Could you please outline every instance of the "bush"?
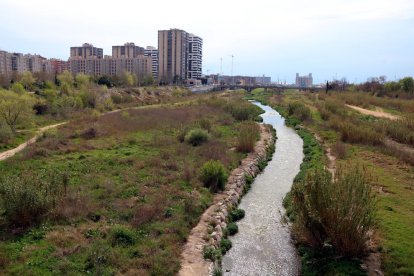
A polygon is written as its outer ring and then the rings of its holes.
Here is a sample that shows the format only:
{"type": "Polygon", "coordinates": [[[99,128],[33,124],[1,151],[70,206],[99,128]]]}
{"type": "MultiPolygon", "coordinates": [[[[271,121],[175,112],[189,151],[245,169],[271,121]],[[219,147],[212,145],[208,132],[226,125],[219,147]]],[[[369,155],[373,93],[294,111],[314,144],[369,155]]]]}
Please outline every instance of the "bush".
{"type": "Polygon", "coordinates": [[[215,249],[214,247],[204,246],[203,249],[203,255],[204,259],[207,259],[213,261],[213,262],[217,260],[221,260],[222,255],[220,250],[215,249]]]}
{"type": "Polygon", "coordinates": [[[219,190],[224,190],[226,181],[227,181],[227,175],[225,169],[223,165],[220,161],[216,160],[209,160],[203,164],[200,174],[201,181],[203,182],[204,186],[210,188],[211,191],[215,192],[219,190]]]}
{"type": "Polygon", "coordinates": [[[203,143],[208,141],[209,137],[209,135],[207,131],[202,129],[201,129],[198,128],[190,130],[186,135],[185,134],[184,141],[194,146],[197,146],[203,143]]]}
{"type": "Polygon", "coordinates": [[[346,147],[344,143],[340,141],[336,141],[332,146],[332,150],[336,157],[340,159],[344,159],[346,156],[347,150],[346,152],[346,147]]]}
{"type": "Polygon", "coordinates": [[[374,228],[375,206],[375,200],[374,195],[371,189],[371,178],[365,168],[357,164],[358,165],[348,165],[344,167],[339,167],[333,180],[331,173],[325,169],[319,169],[309,170],[303,182],[294,185],[292,192],[293,207],[296,215],[295,225],[299,235],[304,238],[306,242],[318,248],[322,248],[327,243],[331,243],[340,255],[351,257],[360,256],[367,248],[368,233],[374,228]]]}
{"type": "Polygon", "coordinates": [[[11,138],[12,140],[13,134],[9,127],[8,127],[0,121],[0,143],[8,143],[11,138]]]}
{"type": "Polygon", "coordinates": [[[231,236],[236,234],[237,232],[238,234],[238,225],[236,223],[232,222],[228,224],[227,229],[229,235],[231,236]]]}
{"type": "Polygon", "coordinates": [[[227,251],[231,249],[232,245],[232,242],[228,239],[223,238],[220,242],[220,249],[222,254],[224,255],[227,251]]]}
{"type": "Polygon", "coordinates": [[[303,122],[304,121],[309,120],[312,118],[310,109],[302,103],[298,102],[292,102],[294,103],[289,103],[287,110],[288,112],[288,116],[291,116],[296,118],[303,122]]]}
{"type": "Polygon", "coordinates": [[[249,152],[253,152],[255,143],[259,136],[259,128],[257,124],[253,122],[249,121],[250,122],[246,122],[242,123],[240,127],[240,131],[237,142],[237,147],[236,147],[239,152],[247,153],[249,152]]]}
{"type": "Polygon", "coordinates": [[[227,103],[226,108],[232,115],[235,119],[239,121],[252,120],[256,120],[258,117],[263,111],[258,107],[244,100],[232,100],[227,103]]]}
{"type": "Polygon", "coordinates": [[[1,209],[4,210],[4,215],[7,221],[10,225],[26,227],[39,222],[48,212],[54,208],[59,198],[63,193],[63,186],[62,178],[56,173],[48,173],[44,171],[39,173],[34,173],[34,172],[22,174],[18,176],[2,176],[0,179],[0,199],[1,209]]]}
{"type": "Polygon", "coordinates": [[[134,234],[130,229],[120,226],[116,226],[112,229],[111,233],[111,237],[112,245],[114,246],[118,245],[123,246],[129,246],[134,244],[135,242],[134,234]]]}
{"type": "Polygon", "coordinates": [[[242,209],[236,209],[232,210],[229,214],[229,220],[230,222],[234,222],[239,220],[243,218],[244,218],[245,214],[245,211],[242,209]]]}

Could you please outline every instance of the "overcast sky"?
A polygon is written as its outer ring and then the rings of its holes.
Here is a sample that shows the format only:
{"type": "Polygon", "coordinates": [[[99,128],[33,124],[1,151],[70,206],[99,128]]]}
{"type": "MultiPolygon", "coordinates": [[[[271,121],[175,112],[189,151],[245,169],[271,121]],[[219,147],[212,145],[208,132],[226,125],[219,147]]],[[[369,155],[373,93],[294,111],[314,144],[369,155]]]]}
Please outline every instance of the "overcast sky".
{"type": "Polygon", "coordinates": [[[157,45],[157,29],[180,28],[203,38],[203,73],[220,73],[220,58],[223,58],[223,74],[231,74],[231,55],[234,54],[234,74],[271,76],[273,81],[293,82],[296,71],[302,75],[313,72],[315,82],[345,77],[352,82],[361,82],[372,76],[386,75],[389,80],[414,75],[414,0],[263,0],[247,1],[217,0],[201,1],[189,0],[147,1],[38,0],[0,0],[0,50],[40,54],[46,57],[69,58],[69,46],[78,46],[87,41],[104,49],[104,54],[111,55],[111,45],[121,45],[125,42],[134,42],[138,46],[157,45]]]}

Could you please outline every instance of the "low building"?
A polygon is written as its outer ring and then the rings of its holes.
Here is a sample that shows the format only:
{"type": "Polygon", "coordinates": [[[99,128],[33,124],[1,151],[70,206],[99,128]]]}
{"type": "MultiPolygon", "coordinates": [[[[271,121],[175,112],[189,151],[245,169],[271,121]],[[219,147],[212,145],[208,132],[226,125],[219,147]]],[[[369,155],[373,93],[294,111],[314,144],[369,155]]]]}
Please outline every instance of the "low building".
{"type": "Polygon", "coordinates": [[[263,76],[255,77],[255,83],[261,85],[270,85],[271,83],[271,77],[266,77],[264,74],[263,76]]]}
{"type": "Polygon", "coordinates": [[[299,76],[299,73],[296,73],[296,81],[295,83],[297,87],[304,87],[302,88],[312,87],[313,83],[313,78],[311,72],[309,75],[305,76],[299,76]]]}

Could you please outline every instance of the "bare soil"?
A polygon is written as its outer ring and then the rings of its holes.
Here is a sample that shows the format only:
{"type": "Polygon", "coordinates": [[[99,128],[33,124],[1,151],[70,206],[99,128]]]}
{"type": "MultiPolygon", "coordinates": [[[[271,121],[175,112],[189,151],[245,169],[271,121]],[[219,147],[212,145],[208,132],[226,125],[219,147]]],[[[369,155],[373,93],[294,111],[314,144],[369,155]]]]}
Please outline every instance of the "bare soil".
{"type": "Polygon", "coordinates": [[[381,118],[386,118],[392,120],[396,120],[400,118],[400,116],[394,115],[383,111],[381,108],[378,107],[377,106],[375,111],[366,109],[356,106],[346,104],[346,106],[355,110],[363,114],[381,118]]]}
{"type": "Polygon", "coordinates": [[[50,129],[55,128],[59,126],[68,123],[66,122],[62,122],[64,123],[60,123],[47,126],[43,127],[38,130],[36,135],[27,141],[15,148],[4,152],[0,153],[0,161],[6,160],[7,159],[13,156],[24,149],[29,145],[35,143],[38,137],[46,131],[50,129]]]}

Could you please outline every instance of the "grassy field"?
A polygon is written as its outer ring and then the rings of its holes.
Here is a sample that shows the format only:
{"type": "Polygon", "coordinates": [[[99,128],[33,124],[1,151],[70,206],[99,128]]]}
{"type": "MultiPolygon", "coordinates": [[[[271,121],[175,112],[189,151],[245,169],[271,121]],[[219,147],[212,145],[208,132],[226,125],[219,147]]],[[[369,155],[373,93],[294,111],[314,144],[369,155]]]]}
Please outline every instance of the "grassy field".
{"type": "MultiPolygon", "coordinates": [[[[375,178],[375,184],[373,188],[376,192],[378,201],[377,206],[377,232],[374,238],[378,244],[374,250],[381,252],[382,260],[382,267],[386,275],[414,275],[414,269],[414,215],[414,155],[406,149],[412,147],[414,104],[413,100],[406,100],[374,97],[363,93],[333,93],[325,94],[290,93],[279,95],[256,90],[250,96],[272,105],[279,109],[285,116],[289,116],[288,122],[292,125],[304,125],[309,131],[317,134],[323,140],[322,145],[325,149],[330,147],[337,160],[337,164],[354,163],[359,162],[368,167],[375,178]],[[403,118],[392,122],[388,120],[365,115],[346,107],[346,103],[374,110],[379,107],[403,118]],[[294,114],[289,114],[288,109],[297,103],[308,108],[309,114],[298,112],[294,114]],[[400,143],[397,148],[387,144],[385,140],[393,140],[400,143]]],[[[304,258],[309,262],[309,251],[304,258]]],[[[331,272],[336,270],[332,268],[331,272]]]]}
{"type": "Polygon", "coordinates": [[[228,172],[236,167],[245,154],[235,150],[243,119],[255,118],[260,112],[257,108],[250,109],[247,118],[244,112],[247,103],[239,99],[215,98],[200,96],[195,100],[174,104],[126,110],[101,116],[85,116],[47,133],[17,156],[0,164],[2,192],[12,194],[11,198],[1,197],[0,238],[0,271],[5,274],[18,275],[77,275],[82,274],[109,275],[121,273],[132,275],[172,275],[178,271],[181,249],[191,229],[198,221],[200,215],[211,202],[212,192],[203,186],[199,177],[199,168],[207,161],[212,159],[221,161],[228,172]],[[195,147],[187,142],[186,133],[195,128],[202,129],[208,132],[208,141],[195,147]],[[19,215],[17,219],[4,210],[21,210],[16,202],[27,203],[27,208],[15,213],[19,215]],[[39,192],[33,195],[33,189],[39,192]]]}

